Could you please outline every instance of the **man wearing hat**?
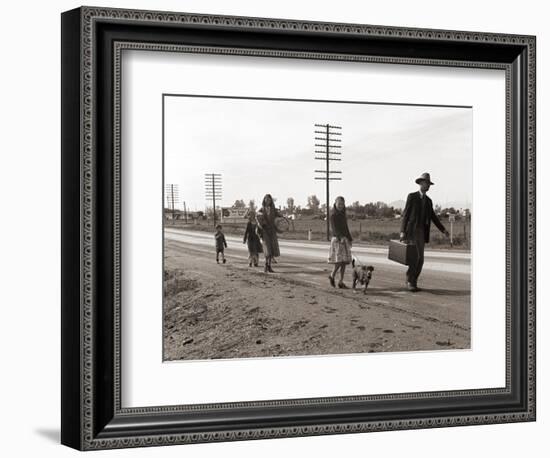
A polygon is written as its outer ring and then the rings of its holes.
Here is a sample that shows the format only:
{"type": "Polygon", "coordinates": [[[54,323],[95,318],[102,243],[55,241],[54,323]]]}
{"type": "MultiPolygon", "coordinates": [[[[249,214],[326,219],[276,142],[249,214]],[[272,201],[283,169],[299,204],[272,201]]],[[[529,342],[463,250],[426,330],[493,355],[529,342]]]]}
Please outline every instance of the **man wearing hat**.
{"type": "Polygon", "coordinates": [[[414,181],[419,185],[419,191],[408,194],[402,217],[400,240],[415,244],[417,251],[416,263],[410,264],[406,274],[407,280],[407,286],[410,291],[415,292],[419,291],[417,281],[422,269],[424,261],[424,251],[425,243],[429,243],[430,228],[432,220],[437,228],[447,236],[449,236],[448,232],[442,224],[433,209],[432,201],[427,195],[430,186],[435,184],[431,180],[429,173],[424,173],[414,181]]]}

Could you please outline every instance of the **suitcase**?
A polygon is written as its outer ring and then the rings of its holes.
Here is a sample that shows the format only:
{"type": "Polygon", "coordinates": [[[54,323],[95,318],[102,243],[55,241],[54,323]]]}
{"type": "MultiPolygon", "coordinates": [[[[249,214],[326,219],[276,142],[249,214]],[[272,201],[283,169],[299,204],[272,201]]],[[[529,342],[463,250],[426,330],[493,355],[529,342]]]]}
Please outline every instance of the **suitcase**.
{"type": "Polygon", "coordinates": [[[390,240],[389,245],[388,259],[399,263],[405,265],[411,265],[415,261],[417,254],[415,245],[411,243],[402,242],[398,240],[390,240]]]}

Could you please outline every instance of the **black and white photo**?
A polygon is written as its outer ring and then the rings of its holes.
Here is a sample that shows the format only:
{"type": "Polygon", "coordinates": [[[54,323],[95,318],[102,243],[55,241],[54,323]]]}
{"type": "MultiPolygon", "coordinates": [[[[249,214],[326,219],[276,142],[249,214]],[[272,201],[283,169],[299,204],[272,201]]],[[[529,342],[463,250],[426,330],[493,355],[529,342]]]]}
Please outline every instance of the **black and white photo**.
{"type": "Polygon", "coordinates": [[[164,360],[220,359],[461,349],[470,349],[470,270],[472,225],[475,218],[472,206],[472,106],[445,106],[347,101],[271,99],[174,94],[163,94],[164,191],[163,196],[164,252],[164,360]],[[413,254],[409,260],[390,255],[390,244],[401,244],[413,254]]]}

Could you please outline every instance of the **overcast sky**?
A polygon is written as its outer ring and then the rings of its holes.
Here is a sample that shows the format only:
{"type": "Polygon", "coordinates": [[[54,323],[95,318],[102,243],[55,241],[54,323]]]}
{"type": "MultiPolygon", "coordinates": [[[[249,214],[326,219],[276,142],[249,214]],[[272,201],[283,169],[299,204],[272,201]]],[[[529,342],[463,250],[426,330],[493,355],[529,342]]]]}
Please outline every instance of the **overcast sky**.
{"type": "Polygon", "coordinates": [[[314,180],[314,170],[324,168],[324,162],[315,159],[314,123],[342,126],[342,162],[331,162],[331,167],[342,171],[342,181],[333,181],[331,185],[331,200],[338,195],[343,195],[347,203],[381,201],[389,203],[405,199],[408,193],[417,189],[414,179],[423,172],[430,172],[435,185],[429,191],[435,204],[470,207],[472,199],[472,109],[460,107],[422,107],[418,106],[265,100],[165,96],[164,153],[165,183],[179,184],[180,202],[185,200],[188,210],[205,209],[204,173],[222,173],[223,195],[221,205],[229,206],[239,199],[260,201],[265,193],[271,193],[283,207],[288,197],[293,197],[297,205],[306,206],[308,195],[315,194],[325,203],[325,182],[314,180]]]}

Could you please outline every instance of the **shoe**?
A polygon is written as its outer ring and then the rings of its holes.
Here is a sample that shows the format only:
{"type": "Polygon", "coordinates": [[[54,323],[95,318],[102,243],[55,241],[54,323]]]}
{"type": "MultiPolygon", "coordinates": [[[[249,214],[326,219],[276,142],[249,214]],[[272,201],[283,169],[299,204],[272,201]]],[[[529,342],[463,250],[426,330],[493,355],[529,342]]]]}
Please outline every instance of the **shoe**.
{"type": "Polygon", "coordinates": [[[343,282],[339,282],[338,284],[338,288],[343,289],[349,289],[343,282]]]}
{"type": "Polygon", "coordinates": [[[223,262],[224,265],[226,263],[226,259],[224,257],[223,262]]]}
{"type": "Polygon", "coordinates": [[[334,278],[330,275],[328,276],[330,284],[333,288],[336,286],[335,283],[334,278]]]}
{"type": "Polygon", "coordinates": [[[216,260],[216,261],[219,265],[219,260],[217,259],[216,260]]]}
{"type": "Polygon", "coordinates": [[[258,263],[254,263],[254,267],[258,267],[258,263]]]}
{"type": "Polygon", "coordinates": [[[273,273],[275,273],[271,267],[272,266],[268,266],[268,272],[273,273]]]}
{"type": "Polygon", "coordinates": [[[265,265],[264,270],[265,273],[268,273],[268,267],[269,266],[265,265]]]}
{"type": "Polygon", "coordinates": [[[249,267],[252,267],[252,263],[249,263],[249,267]]]}
{"type": "Polygon", "coordinates": [[[407,282],[407,289],[411,292],[418,292],[419,290],[416,286],[409,282],[407,282]]]}

